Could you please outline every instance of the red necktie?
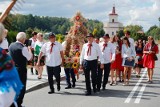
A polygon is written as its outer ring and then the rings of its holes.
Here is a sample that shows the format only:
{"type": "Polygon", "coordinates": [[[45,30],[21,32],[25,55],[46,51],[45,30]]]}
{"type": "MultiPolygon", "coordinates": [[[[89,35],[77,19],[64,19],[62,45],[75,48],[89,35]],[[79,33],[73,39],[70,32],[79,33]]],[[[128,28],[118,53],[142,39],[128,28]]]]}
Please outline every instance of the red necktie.
{"type": "Polygon", "coordinates": [[[91,48],[92,44],[88,44],[88,47],[87,56],[90,55],[91,55],[91,48]]]}
{"type": "Polygon", "coordinates": [[[51,46],[50,51],[50,55],[52,53],[52,49],[55,44],[53,43],[49,46],[51,46]]]}
{"type": "Polygon", "coordinates": [[[103,44],[103,48],[102,52],[104,52],[105,48],[106,46],[107,48],[107,44],[105,43],[103,44]]]}

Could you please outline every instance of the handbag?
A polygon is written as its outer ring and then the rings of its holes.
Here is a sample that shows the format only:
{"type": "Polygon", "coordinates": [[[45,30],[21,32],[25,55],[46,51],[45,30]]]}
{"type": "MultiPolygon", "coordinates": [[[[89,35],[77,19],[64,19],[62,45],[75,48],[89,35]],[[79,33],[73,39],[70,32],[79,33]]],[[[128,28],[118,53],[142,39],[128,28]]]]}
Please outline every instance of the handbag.
{"type": "MultiPolygon", "coordinates": [[[[157,61],[158,59],[157,55],[155,53],[154,55],[154,60],[157,61]]],[[[152,49],[154,49],[152,48],[156,45],[152,46],[151,50],[152,49]]]]}
{"type": "Polygon", "coordinates": [[[133,60],[129,61],[126,57],[124,64],[124,66],[133,67],[135,63],[135,60],[133,60]]]}
{"type": "Polygon", "coordinates": [[[142,60],[142,56],[136,56],[137,60],[140,61],[142,60]]]}
{"type": "Polygon", "coordinates": [[[157,55],[155,53],[154,58],[154,60],[157,61],[158,59],[157,55]]]}

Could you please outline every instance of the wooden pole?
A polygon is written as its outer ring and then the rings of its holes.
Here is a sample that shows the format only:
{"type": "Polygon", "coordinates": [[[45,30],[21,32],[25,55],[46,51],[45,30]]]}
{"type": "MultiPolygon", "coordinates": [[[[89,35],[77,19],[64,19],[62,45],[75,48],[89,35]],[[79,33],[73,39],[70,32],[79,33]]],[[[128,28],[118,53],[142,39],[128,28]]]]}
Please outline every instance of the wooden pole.
{"type": "Polygon", "coordinates": [[[0,22],[3,23],[3,22],[6,18],[11,10],[15,4],[17,0],[12,0],[12,1],[7,8],[1,15],[0,18],[0,22]]]}

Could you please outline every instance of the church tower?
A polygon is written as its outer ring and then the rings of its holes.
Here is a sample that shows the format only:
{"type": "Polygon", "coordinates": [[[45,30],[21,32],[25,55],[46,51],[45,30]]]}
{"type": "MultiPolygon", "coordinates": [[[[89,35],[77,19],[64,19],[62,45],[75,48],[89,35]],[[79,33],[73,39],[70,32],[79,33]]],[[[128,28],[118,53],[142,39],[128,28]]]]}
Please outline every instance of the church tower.
{"type": "Polygon", "coordinates": [[[110,36],[110,37],[114,35],[116,35],[116,34],[119,30],[123,30],[123,24],[119,22],[118,21],[118,14],[116,12],[115,7],[113,4],[112,13],[109,14],[109,22],[105,23],[104,24],[104,30],[106,34],[107,32],[110,36]]]}

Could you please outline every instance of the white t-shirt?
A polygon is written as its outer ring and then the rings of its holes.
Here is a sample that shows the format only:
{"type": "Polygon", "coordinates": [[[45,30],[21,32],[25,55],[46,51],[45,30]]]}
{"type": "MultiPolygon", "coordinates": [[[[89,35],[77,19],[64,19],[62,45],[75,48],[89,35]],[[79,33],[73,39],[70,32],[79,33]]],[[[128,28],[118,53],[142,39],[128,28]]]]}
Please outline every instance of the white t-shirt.
{"type": "Polygon", "coordinates": [[[8,44],[9,44],[6,38],[5,37],[0,45],[1,48],[4,49],[8,49],[8,44]]]}
{"type": "Polygon", "coordinates": [[[55,67],[60,65],[62,61],[60,52],[64,50],[63,49],[62,45],[58,42],[57,41],[53,43],[55,44],[54,47],[53,45],[52,51],[50,54],[51,45],[52,43],[50,42],[45,43],[42,47],[41,49],[41,53],[42,51],[44,55],[45,53],[46,59],[46,65],[51,67],[55,67]]]}
{"type": "Polygon", "coordinates": [[[35,42],[33,39],[33,38],[28,39],[32,41],[31,43],[31,47],[34,48],[36,40],[35,42]]]}

